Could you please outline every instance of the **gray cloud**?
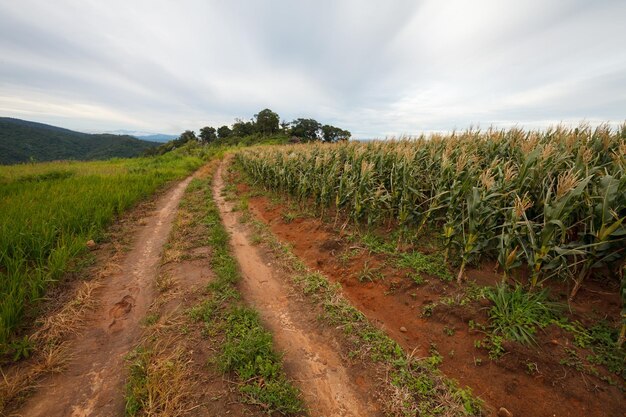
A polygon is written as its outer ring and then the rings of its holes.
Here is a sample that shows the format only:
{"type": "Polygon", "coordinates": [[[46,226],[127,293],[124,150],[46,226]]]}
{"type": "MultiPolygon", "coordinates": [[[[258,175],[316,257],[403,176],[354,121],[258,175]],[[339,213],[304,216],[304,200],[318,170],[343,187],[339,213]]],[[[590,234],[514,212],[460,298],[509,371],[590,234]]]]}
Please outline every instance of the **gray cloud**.
{"type": "Polygon", "coordinates": [[[626,4],[622,1],[515,1],[511,0],[383,1],[191,1],[22,1],[0,0],[0,114],[87,130],[127,128],[177,133],[185,129],[231,123],[235,117],[247,117],[268,106],[288,120],[305,116],[346,127],[360,137],[406,134],[482,125],[542,127],[552,123],[623,121],[626,113],[626,25],[626,4]]]}

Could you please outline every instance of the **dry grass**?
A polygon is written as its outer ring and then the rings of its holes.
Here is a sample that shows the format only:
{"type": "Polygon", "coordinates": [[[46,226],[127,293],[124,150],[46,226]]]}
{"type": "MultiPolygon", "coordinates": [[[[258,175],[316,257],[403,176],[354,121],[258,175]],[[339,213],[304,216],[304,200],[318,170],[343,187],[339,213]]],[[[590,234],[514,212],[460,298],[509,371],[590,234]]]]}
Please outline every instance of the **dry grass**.
{"type": "Polygon", "coordinates": [[[0,381],[0,416],[5,416],[5,408],[10,404],[18,403],[27,396],[29,392],[36,389],[38,381],[42,375],[61,372],[72,358],[69,352],[69,342],[63,342],[63,343],[46,346],[38,352],[36,356],[26,363],[11,367],[5,374],[0,368],[0,375],[2,378],[0,381]]]}
{"type": "Polygon", "coordinates": [[[184,340],[162,327],[147,337],[156,339],[154,343],[146,342],[129,357],[130,364],[131,378],[127,386],[127,411],[130,415],[171,417],[185,415],[191,410],[200,406],[193,401],[198,382],[192,379],[191,360],[184,340]]]}
{"type": "Polygon", "coordinates": [[[54,314],[40,319],[38,329],[31,335],[31,341],[41,346],[57,344],[71,334],[74,334],[83,327],[86,312],[95,309],[98,303],[94,293],[102,284],[98,281],[88,281],[81,284],[76,291],[74,296],[71,301],[64,305],[61,310],[54,314]]]}
{"type": "Polygon", "coordinates": [[[11,402],[18,402],[37,386],[37,382],[44,375],[62,371],[70,359],[68,338],[78,333],[83,326],[86,313],[93,310],[97,305],[97,300],[94,293],[101,285],[99,281],[84,282],[78,286],[72,298],[57,312],[49,316],[39,319],[37,330],[28,338],[33,347],[34,352],[30,359],[9,367],[5,374],[0,368],[3,377],[0,383],[0,415],[3,415],[4,408],[11,402]]]}

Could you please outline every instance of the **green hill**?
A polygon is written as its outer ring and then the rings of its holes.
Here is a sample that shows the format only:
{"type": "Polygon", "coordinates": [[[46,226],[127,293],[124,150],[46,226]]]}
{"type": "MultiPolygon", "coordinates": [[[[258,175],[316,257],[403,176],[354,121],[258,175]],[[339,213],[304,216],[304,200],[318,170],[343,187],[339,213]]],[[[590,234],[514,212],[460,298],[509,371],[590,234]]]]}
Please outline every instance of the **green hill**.
{"type": "Polygon", "coordinates": [[[145,150],[158,146],[159,143],[140,140],[127,135],[97,134],[87,134],[40,123],[10,118],[0,117],[0,164],[13,164],[32,160],[41,161],[64,160],[72,159],[77,160],[108,159],[114,157],[132,157],[141,155],[145,150]]]}

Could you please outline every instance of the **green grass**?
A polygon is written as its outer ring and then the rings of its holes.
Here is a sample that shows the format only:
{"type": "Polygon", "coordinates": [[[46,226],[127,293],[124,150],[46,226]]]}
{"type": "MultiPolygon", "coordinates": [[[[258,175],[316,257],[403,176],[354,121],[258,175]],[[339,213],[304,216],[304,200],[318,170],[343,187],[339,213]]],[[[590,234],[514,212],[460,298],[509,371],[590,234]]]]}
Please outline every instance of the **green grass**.
{"type": "Polygon", "coordinates": [[[85,241],[93,239],[97,241],[102,238],[106,227],[120,214],[170,181],[184,177],[203,163],[203,150],[187,148],[159,157],[131,159],[117,159],[95,162],[62,162],[0,166],[0,300],[0,353],[7,348],[7,344],[20,324],[27,308],[35,303],[45,294],[47,287],[66,272],[78,255],[86,251],[85,241]]]}
{"type": "Polygon", "coordinates": [[[130,353],[126,358],[129,362],[129,376],[128,381],[125,387],[125,415],[130,416],[137,416],[142,409],[144,403],[148,400],[149,394],[147,387],[148,373],[148,369],[150,361],[151,352],[144,349],[138,348],[130,353]]]}
{"type": "Polygon", "coordinates": [[[401,253],[397,262],[398,267],[407,268],[414,270],[416,274],[423,273],[438,277],[444,281],[449,282],[453,280],[453,278],[446,265],[443,255],[437,253],[429,255],[426,255],[419,252],[409,252],[405,253],[401,253]]]}
{"type": "Polygon", "coordinates": [[[392,242],[387,240],[382,237],[370,232],[366,232],[359,236],[355,236],[355,239],[359,239],[362,244],[371,252],[375,253],[390,254],[394,254],[396,251],[396,245],[392,242]]]}
{"type": "Polygon", "coordinates": [[[617,329],[613,328],[606,322],[600,322],[588,330],[588,337],[586,345],[582,345],[582,347],[589,347],[593,353],[587,357],[588,361],[594,364],[603,365],[610,371],[626,379],[626,356],[623,348],[615,350],[615,346],[618,338],[618,333],[617,329]]]}
{"type": "Polygon", "coordinates": [[[240,380],[245,382],[240,391],[257,403],[267,405],[269,410],[281,413],[299,413],[303,408],[298,390],[287,380],[282,370],[281,359],[273,349],[271,334],[262,327],[257,312],[245,306],[235,306],[230,309],[225,317],[226,339],[219,361],[222,371],[227,372],[235,372],[240,380]]]}
{"type": "Polygon", "coordinates": [[[590,350],[592,352],[585,358],[592,364],[603,365],[611,372],[626,380],[626,353],[623,347],[615,348],[618,338],[619,330],[606,321],[601,321],[593,326],[587,328],[577,321],[571,322],[564,318],[560,318],[552,323],[573,335],[575,345],[581,348],[590,350]]]}

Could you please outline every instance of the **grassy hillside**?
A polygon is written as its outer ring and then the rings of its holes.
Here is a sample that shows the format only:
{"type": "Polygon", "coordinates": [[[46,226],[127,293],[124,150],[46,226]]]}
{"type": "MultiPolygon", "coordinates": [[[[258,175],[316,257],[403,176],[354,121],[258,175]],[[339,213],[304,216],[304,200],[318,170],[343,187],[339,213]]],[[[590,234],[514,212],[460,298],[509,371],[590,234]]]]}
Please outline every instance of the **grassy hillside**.
{"type": "Polygon", "coordinates": [[[66,270],[72,259],[86,250],[85,242],[91,239],[98,239],[106,226],[118,215],[134,205],[137,201],[148,196],[169,181],[182,178],[200,166],[207,157],[206,149],[190,144],[166,155],[156,157],[90,162],[58,162],[0,167],[0,301],[0,356],[14,328],[19,325],[27,304],[35,302],[44,294],[47,286],[59,278],[66,270]]]}
{"type": "Polygon", "coordinates": [[[33,160],[37,161],[106,159],[114,157],[132,157],[140,155],[146,150],[160,144],[141,140],[125,135],[97,134],[88,134],[39,123],[10,118],[0,118],[0,164],[12,164],[33,160]]]}

